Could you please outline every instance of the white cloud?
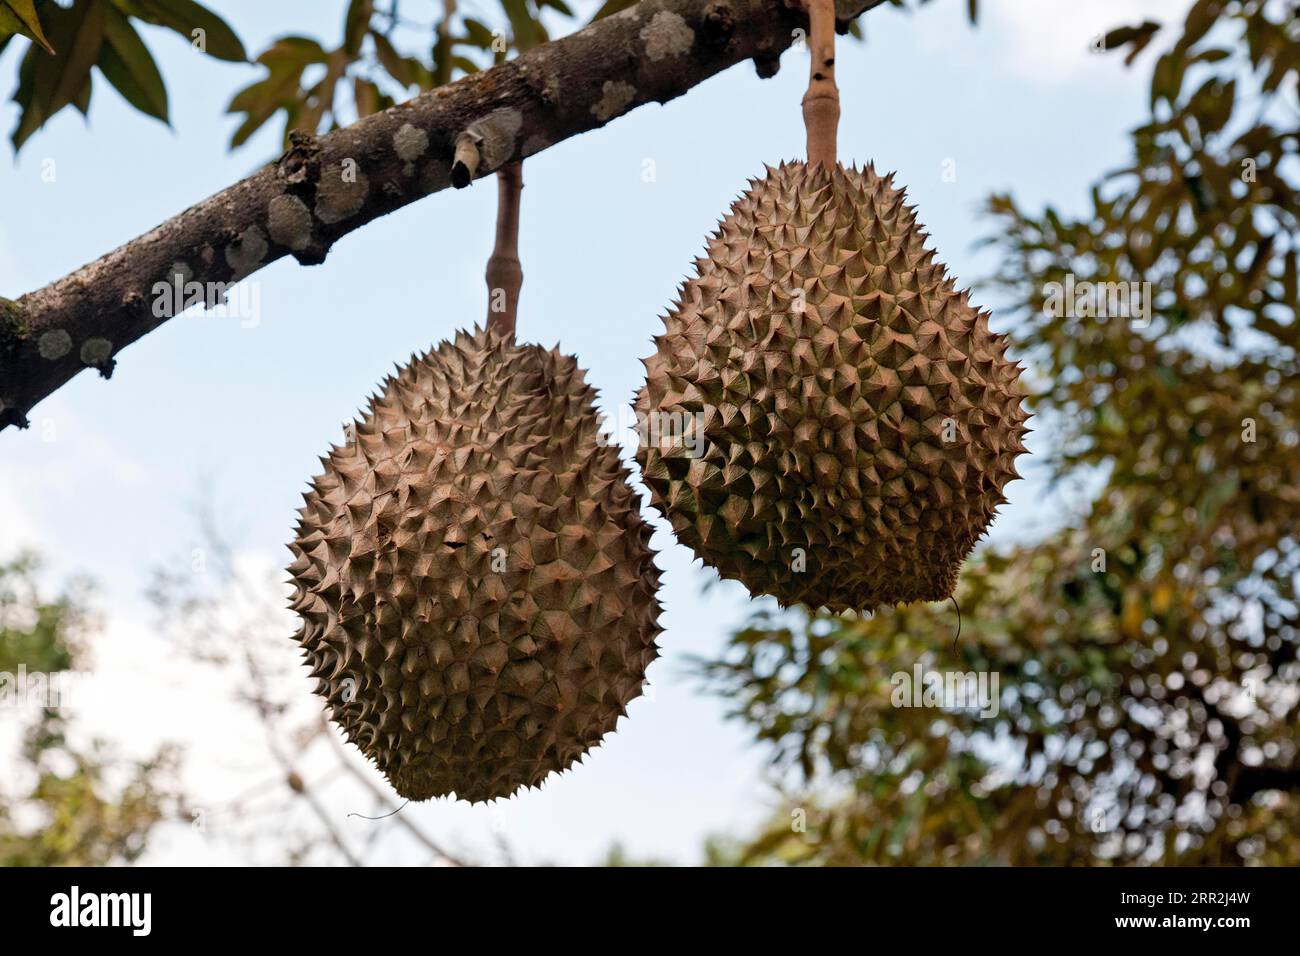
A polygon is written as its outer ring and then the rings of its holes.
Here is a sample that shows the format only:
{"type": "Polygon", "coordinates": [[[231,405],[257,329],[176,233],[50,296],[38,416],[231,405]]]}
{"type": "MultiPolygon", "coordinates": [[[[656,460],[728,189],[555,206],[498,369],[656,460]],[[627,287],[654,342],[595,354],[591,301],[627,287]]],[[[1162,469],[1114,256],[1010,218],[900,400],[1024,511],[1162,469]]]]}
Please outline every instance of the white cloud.
{"type": "Polygon", "coordinates": [[[30,507],[24,503],[25,497],[20,480],[12,473],[0,472],[0,528],[4,528],[4,536],[0,544],[3,550],[0,554],[0,560],[11,558],[17,551],[37,548],[40,543],[40,537],[30,507]]]}
{"type": "Polygon", "coordinates": [[[1007,47],[1000,60],[1018,73],[1046,83],[1078,80],[1085,75],[1090,82],[1131,82],[1131,76],[1123,70],[1121,54],[1099,55],[1090,50],[1095,39],[1116,27],[1137,24],[1148,18],[1167,26],[1179,26],[1186,14],[1188,0],[1089,0],[1085,4],[1074,0],[1003,0],[991,3],[987,1],[981,5],[980,29],[986,29],[999,36],[1007,47]]]}

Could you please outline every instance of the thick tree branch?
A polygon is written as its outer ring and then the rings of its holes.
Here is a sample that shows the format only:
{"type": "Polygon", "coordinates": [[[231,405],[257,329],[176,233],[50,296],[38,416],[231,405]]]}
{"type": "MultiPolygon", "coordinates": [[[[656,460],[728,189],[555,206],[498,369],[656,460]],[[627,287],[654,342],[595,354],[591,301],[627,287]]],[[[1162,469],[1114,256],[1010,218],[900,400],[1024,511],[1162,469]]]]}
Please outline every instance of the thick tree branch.
{"type": "MultiPolygon", "coordinates": [[[[0,298],[0,427],[26,425],[29,409],[88,366],[109,376],[117,353],[195,301],[219,301],[227,286],[288,254],[303,264],[318,264],[341,236],[450,184],[455,143],[463,133],[475,138],[479,159],[473,176],[482,177],[651,102],[667,102],[737,62],[753,59],[761,76],[774,74],[778,56],[809,23],[798,3],[785,0],[645,0],[637,6],[480,73],[423,94],[410,101],[320,138],[297,133],[284,157],[87,266],[13,302],[0,298]]],[[[845,22],[885,0],[837,0],[837,17],[845,22]]]]}

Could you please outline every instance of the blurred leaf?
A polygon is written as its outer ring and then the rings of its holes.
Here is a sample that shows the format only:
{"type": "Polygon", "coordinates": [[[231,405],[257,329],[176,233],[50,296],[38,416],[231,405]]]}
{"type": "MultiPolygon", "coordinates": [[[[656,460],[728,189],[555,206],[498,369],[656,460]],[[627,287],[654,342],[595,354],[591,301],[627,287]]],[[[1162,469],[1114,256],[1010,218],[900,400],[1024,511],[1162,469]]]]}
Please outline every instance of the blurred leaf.
{"type": "Polygon", "coordinates": [[[376,54],[381,64],[388,73],[401,85],[408,88],[416,83],[416,75],[414,65],[411,59],[400,55],[388,39],[381,34],[372,33],[376,49],[376,54]]]}
{"type": "Polygon", "coordinates": [[[126,17],[111,7],[105,6],[105,35],[108,42],[101,46],[97,63],[106,78],[136,109],[169,123],[167,95],[163,79],[149,51],[126,17]]]}
{"type": "Polygon", "coordinates": [[[466,31],[466,42],[485,50],[490,49],[494,38],[491,29],[476,19],[467,17],[463,20],[466,31]]]}
{"type": "Polygon", "coordinates": [[[515,49],[521,52],[530,49],[546,40],[546,35],[542,26],[531,11],[527,0],[500,0],[511,26],[513,45],[515,49]]]}
{"type": "Polygon", "coordinates": [[[1215,76],[1208,80],[1193,94],[1188,103],[1188,110],[1196,119],[1202,136],[1207,137],[1221,130],[1231,116],[1235,103],[1236,82],[1232,80],[1225,83],[1215,76]]]}
{"type": "Polygon", "coordinates": [[[381,94],[378,88],[374,83],[361,78],[355,78],[353,82],[354,100],[359,117],[368,116],[380,111],[381,94]]]}
{"type": "Polygon", "coordinates": [[[75,4],[59,18],[60,29],[56,35],[68,38],[62,47],[67,53],[43,57],[40,63],[48,69],[38,67],[36,79],[38,86],[50,91],[46,106],[47,116],[51,116],[78,96],[88,78],[105,38],[104,30],[110,7],[106,0],[76,0],[75,4]]]}
{"type": "Polygon", "coordinates": [[[232,29],[219,16],[193,0],[126,0],[133,13],[148,22],[166,27],[181,35],[193,44],[197,42],[195,31],[202,31],[198,36],[202,41],[202,49],[209,55],[229,62],[247,62],[247,56],[244,46],[232,29]]]}
{"type": "Polygon", "coordinates": [[[1103,49],[1107,51],[1116,50],[1128,45],[1133,47],[1124,59],[1125,65],[1131,65],[1138,55],[1151,41],[1161,25],[1157,22],[1148,20],[1136,26],[1127,26],[1111,30],[1103,36],[1103,49]]]}
{"type": "Polygon", "coordinates": [[[1183,35],[1179,42],[1185,48],[1190,48],[1198,42],[1218,20],[1224,5],[1224,0],[1196,0],[1190,8],[1184,24],[1183,35]]]}
{"type": "Polygon", "coordinates": [[[452,65],[466,75],[471,75],[480,71],[478,64],[467,58],[459,55],[452,58],[452,65]]]}
{"type": "Polygon", "coordinates": [[[591,23],[620,12],[635,5],[640,0],[607,0],[602,5],[592,16],[591,23]]]}
{"type": "Polygon", "coordinates": [[[1152,78],[1150,94],[1150,104],[1153,109],[1160,98],[1172,103],[1179,97],[1186,61],[1174,51],[1163,55],[1158,59],[1152,78]]]}
{"type": "Polygon", "coordinates": [[[345,16],[344,37],[344,51],[353,59],[359,53],[370,24],[373,13],[373,0],[350,0],[345,16]]]}
{"type": "Polygon", "coordinates": [[[290,36],[281,38],[259,56],[257,62],[267,68],[269,74],[261,80],[256,81],[237,93],[227,108],[227,113],[247,113],[246,118],[232,137],[232,148],[242,145],[278,111],[283,109],[290,118],[299,110],[299,98],[302,73],[309,65],[326,63],[330,57],[317,41],[306,37],[290,36]]]}
{"type": "Polygon", "coordinates": [[[19,68],[19,83],[12,100],[20,107],[19,123],[10,137],[15,149],[20,149],[30,136],[66,105],[86,101],[90,73],[104,39],[105,0],[77,0],[71,8],[49,7],[46,20],[46,29],[56,53],[51,55],[35,45],[30,46],[19,68]]]}
{"type": "Polygon", "coordinates": [[[83,117],[87,116],[92,95],[93,85],[93,73],[88,77],[84,86],[74,101],[72,105],[81,113],[83,117]]]}
{"type": "Polygon", "coordinates": [[[55,50],[50,44],[42,31],[41,24],[34,7],[34,0],[0,0],[0,35],[17,33],[35,41],[48,53],[54,54],[55,50]]]}

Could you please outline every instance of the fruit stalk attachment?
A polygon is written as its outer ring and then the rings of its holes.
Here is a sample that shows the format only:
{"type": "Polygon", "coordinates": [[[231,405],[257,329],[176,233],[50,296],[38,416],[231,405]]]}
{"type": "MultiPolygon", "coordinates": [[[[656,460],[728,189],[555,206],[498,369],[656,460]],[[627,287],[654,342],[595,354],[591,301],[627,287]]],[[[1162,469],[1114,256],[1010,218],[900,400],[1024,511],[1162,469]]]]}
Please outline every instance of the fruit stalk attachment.
{"type": "Polygon", "coordinates": [[[498,207],[494,250],[488,262],[485,275],[489,294],[487,323],[489,328],[513,336],[516,328],[517,310],[523,275],[518,252],[518,242],[520,197],[523,186],[521,160],[505,164],[498,171],[498,207]]]}
{"type": "Polygon", "coordinates": [[[839,94],[835,79],[835,19],[834,0],[804,0],[810,18],[809,43],[811,52],[809,85],[802,102],[804,119],[807,132],[807,153],[809,166],[820,162],[829,169],[837,163],[837,130],[840,114],[839,94]]]}

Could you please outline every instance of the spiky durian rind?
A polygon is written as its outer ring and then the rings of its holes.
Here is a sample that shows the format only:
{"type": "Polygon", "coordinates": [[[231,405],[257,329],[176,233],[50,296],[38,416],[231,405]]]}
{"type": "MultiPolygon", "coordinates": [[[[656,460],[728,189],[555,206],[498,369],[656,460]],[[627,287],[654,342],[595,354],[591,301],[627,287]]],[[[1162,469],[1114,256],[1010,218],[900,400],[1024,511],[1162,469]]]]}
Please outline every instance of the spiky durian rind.
{"type": "Polygon", "coordinates": [[[646,668],[656,656],[658,572],[648,542],[651,533],[615,448],[602,438],[592,390],[573,358],[479,329],[413,359],[384,382],[346,445],[332,448],[306,497],[292,550],[293,605],[303,621],[297,636],[334,720],[404,797],[418,800],[452,793],[471,802],[503,797],[567,768],[612,729],[643,686],[646,668]]]}
{"type": "Polygon", "coordinates": [[[634,406],[644,428],[659,415],[660,435],[681,434],[681,422],[702,421],[703,454],[698,433],[676,440],[642,441],[637,456],[654,505],[669,519],[679,539],[724,577],[741,581],[754,594],[841,612],[946,597],[954,591],[959,567],[1002,504],[1026,430],[1018,366],[1005,357],[1006,344],[935,260],[903,192],[873,170],[795,163],[769,170],[734,202],[667,316],[634,406]]]}

